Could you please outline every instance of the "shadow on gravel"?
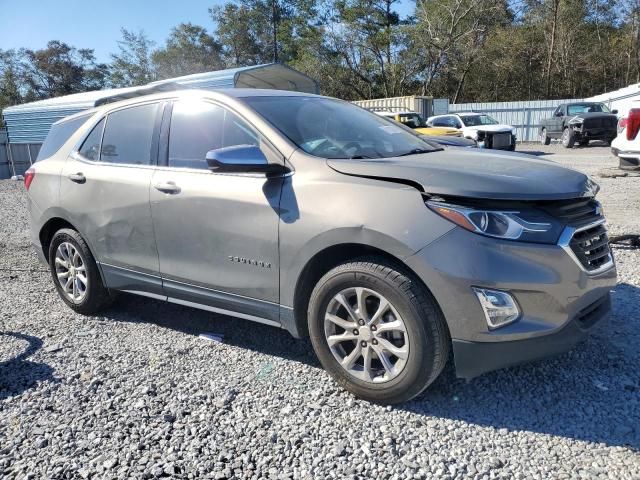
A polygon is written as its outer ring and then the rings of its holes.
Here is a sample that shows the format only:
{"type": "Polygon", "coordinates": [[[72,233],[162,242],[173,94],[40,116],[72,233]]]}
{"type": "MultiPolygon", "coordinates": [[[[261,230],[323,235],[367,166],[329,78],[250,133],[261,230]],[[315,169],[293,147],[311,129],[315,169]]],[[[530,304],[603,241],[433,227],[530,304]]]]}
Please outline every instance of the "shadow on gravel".
{"type": "Polygon", "coordinates": [[[428,416],[441,417],[509,431],[529,431],[615,446],[625,446],[640,451],[640,376],[638,372],[640,357],[637,347],[640,343],[640,324],[636,309],[640,302],[640,288],[624,283],[617,286],[613,295],[614,309],[612,319],[595,327],[586,341],[567,353],[560,356],[486,374],[468,382],[456,378],[451,362],[438,380],[423,394],[415,400],[402,405],[401,409],[428,416]]]}
{"type": "MultiPolygon", "coordinates": [[[[572,351],[558,357],[486,374],[469,382],[457,379],[451,362],[437,381],[418,399],[394,407],[424,417],[424,423],[431,417],[439,417],[512,432],[520,430],[571,438],[614,446],[626,446],[640,450],[640,427],[637,420],[640,412],[640,382],[636,367],[640,360],[636,346],[640,341],[640,329],[634,315],[636,305],[640,304],[640,289],[632,285],[620,284],[614,296],[624,297],[626,302],[614,302],[614,315],[612,321],[596,327],[588,339],[572,351]]],[[[204,332],[222,334],[227,344],[303,363],[321,369],[308,340],[296,340],[285,331],[252,322],[124,294],[114,307],[103,314],[114,321],[146,322],[192,335],[197,335],[204,332]]]]}
{"type": "Polygon", "coordinates": [[[29,389],[39,382],[48,381],[55,381],[53,374],[54,370],[49,365],[42,363],[37,363],[26,360],[42,347],[43,342],[40,338],[16,332],[4,332],[0,331],[0,341],[2,341],[2,336],[11,337],[28,342],[27,348],[20,354],[9,360],[0,362],[0,400],[13,396],[18,395],[29,389]]]}
{"type": "Polygon", "coordinates": [[[285,330],[246,320],[164,302],[127,294],[122,294],[114,306],[101,314],[109,320],[128,322],[141,322],[150,323],[187,334],[197,336],[202,333],[222,334],[224,344],[226,344],[303,363],[315,367],[321,368],[308,339],[299,340],[294,338],[285,330]]]}

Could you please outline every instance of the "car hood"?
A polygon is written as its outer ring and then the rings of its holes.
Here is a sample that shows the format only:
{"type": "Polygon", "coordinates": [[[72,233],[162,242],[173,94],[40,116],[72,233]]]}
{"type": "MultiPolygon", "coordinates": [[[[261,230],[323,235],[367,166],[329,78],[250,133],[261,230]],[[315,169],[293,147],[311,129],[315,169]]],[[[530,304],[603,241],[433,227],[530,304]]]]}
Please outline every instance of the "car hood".
{"type": "Polygon", "coordinates": [[[343,174],[410,184],[428,194],[486,199],[517,200],[553,200],[595,196],[598,186],[584,174],[549,161],[503,153],[490,153],[467,149],[448,149],[424,154],[419,154],[403,157],[370,160],[366,159],[335,159],[326,161],[331,168],[343,174]]]}
{"type": "Polygon", "coordinates": [[[617,115],[615,114],[600,112],[582,112],[584,113],[579,113],[574,115],[570,115],[568,116],[572,118],[579,117],[586,119],[589,118],[603,118],[601,117],[610,118],[616,118],[617,120],[617,115]]]}
{"type": "Polygon", "coordinates": [[[490,125],[466,126],[462,130],[473,130],[489,132],[509,132],[513,131],[513,127],[508,125],[502,124],[498,124],[494,125],[490,125]]]}

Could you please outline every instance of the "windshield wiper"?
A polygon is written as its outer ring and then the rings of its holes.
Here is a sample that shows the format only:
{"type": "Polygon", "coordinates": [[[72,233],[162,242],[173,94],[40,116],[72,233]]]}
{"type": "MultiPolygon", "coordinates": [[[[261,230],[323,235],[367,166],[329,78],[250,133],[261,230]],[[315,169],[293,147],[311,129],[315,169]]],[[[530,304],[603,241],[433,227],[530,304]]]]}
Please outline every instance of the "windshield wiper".
{"type": "Polygon", "coordinates": [[[429,153],[435,151],[435,149],[431,150],[432,149],[428,149],[416,148],[409,151],[399,155],[396,155],[399,157],[425,153],[429,153]]]}
{"type": "Polygon", "coordinates": [[[348,158],[351,159],[370,159],[373,158],[365,155],[362,155],[358,154],[348,158]]]}

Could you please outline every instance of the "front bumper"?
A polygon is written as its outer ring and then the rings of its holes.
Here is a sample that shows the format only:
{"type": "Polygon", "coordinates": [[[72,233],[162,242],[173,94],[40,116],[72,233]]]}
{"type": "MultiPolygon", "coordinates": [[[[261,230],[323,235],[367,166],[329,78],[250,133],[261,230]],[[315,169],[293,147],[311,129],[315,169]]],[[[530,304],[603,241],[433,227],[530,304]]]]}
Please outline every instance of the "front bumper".
{"type": "Polygon", "coordinates": [[[513,341],[491,342],[473,342],[456,339],[452,341],[457,376],[461,378],[472,378],[487,372],[561,354],[571,349],[586,338],[589,330],[595,325],[609,316],[611,309],[610,293],[606,293],[603,297],[597,300],[573,318],[559,331],[542,336],[513,341]]]}
{"type": "Polygon", "coordinates": [[[594,274],[585,271],[562,246],[515,242],[488,238],[469,232],[458,227],[407,259],[408,265],[418,274],[434,295],[446,319],[452,340],[457,374],[461,377],[468,378],[496,369],[560,353],[567,350],[584,338],[589,329],[608,314],[610,308],[608,298],[610,290],[616,283],[616,265],[594,274]],[[490,331],[479,302],[472,290],[473,286],[505,291],[511,294],[519,305],[521,316],[515,323],[490,331]],[[588,321],[581,320],[593,306],[598,306],[588,321]]]}
{"type": "Polygon", "coordinates": [[[578,128],[574,127],[574,130],[578,139],[583,140],[603,140],[612,141],[616,137],[617,133],[617,129],[599,128],[585,128],[582,126],[578,128]]]}

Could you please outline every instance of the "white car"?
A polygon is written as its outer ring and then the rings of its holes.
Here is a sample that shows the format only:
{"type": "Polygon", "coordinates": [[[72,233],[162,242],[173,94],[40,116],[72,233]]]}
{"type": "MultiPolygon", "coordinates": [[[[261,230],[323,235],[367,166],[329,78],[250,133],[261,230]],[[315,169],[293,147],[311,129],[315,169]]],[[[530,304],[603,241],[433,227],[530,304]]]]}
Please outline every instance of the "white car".
{"type": "Polygon", "coordinates": [[[448,127],[457,129],[461,132],[463,137],[475,140],[480,148],[487,148],[507,150],[515,151],[516,137],[514,127],[509,125],[501,124],[490,116],[484,113],[474,112],[459,112],[454,114],[440,115],[428,118],[427,122],[427,126],[432,127],[448,127]]]}
{"type": "Polygon", "coordinates": [[[618,127],[618,134],[611,144],[613,154],[619,158],[621,167],[634,168],[640,167],[640,100],[635,100],[631,106],[627,114],[619,120],[618,127]]]}

